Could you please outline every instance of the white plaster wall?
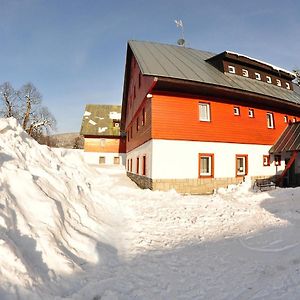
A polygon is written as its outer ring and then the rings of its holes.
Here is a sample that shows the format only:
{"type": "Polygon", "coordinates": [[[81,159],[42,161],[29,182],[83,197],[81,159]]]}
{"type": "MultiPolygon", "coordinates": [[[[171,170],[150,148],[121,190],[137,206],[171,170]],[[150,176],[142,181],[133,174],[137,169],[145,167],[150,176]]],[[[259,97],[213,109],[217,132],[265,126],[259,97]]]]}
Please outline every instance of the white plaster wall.
{"type": "Polygon", "coordinates": [[[120,156],[120,165],[125,165],[126,159],[126,154],[124,153],[111,153],[93,152],[84,152],[83,155],[85,161],[89,164],[95,164],[99,165],[99,160],[100,156],[104,156],[105,158],[105,165],[113,165],[114,163],[114,157],[120,156]]]}
{"type": "MultiPolygon", "coordinates": [[[[271,166],[263,166],[263,155],[267,155],[271,145],[257,145],[247,144],[225,143],[217,143],[205,142],[156,140],[152,140],[152,146],[149,150],[152,155],[150,176],[154,179],[171,179],[198,178],[198,153],[214,153],[214,178],[236,177],[236,154],[248,154],[248,175],[253,176],[270,176],[282,171],[284,168],[284,159],[280,166],[276,167],[271,157],[271,166]]],[[[131,155],[134,159],[134,150],[131,155]]],[[[133,167],[133,172],[136,170],[133,167]]]]}
{"type": "Polygon", "coordinates": [[[132,159],[133,164],[132,169],[132,173],[136,173],[137,157],[139,157],[140,158],[139,163],[139,173],[141,176],[142,172],[142,158],[145,154],[146,156],[146,176],[151,178],[152,174],[152,146],[153,140],[147,142],[133,150],[127,153],[126,162],[126,170],[128,170],[127,166],[128,160],[132,159]]]}

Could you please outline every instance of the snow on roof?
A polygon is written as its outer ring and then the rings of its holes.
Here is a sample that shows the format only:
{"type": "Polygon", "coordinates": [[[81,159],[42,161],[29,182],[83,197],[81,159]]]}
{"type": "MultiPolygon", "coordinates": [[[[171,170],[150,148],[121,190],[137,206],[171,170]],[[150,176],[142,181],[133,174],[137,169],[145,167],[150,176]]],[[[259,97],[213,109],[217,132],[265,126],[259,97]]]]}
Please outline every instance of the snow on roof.
{"type": "Polygon", "coordinates": [[[274,69],[274,70],[284,72],[290,74],[292,76],[296,77],[296,75],[295,73],[279,67],[266,62],[261,60],[256,59],[246,55],[231,51],[225,51],[225,53],[231,54],[246,58],[251,60],[268,66],[274,69]]]}

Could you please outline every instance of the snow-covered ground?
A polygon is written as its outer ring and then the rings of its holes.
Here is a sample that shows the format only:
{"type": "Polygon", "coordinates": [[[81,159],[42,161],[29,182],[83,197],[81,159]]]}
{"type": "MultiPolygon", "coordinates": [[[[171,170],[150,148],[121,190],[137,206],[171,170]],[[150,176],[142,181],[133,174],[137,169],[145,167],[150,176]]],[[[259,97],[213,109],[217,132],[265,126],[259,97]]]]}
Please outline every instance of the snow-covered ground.
{"type": "Polygon", "coordinates": [[[82,152],[74,150],[52,149],[39,145],[25,134],[13,119],[0,121],[0,299],[86,299],[90,300],[117,299],[300,299],[300,189],[278,189],[267,192],[252,193],[247,184],[220,190],[214,196],[183,196],[173,192],[154,192],[139,189],[126,177],[124,169],[87,166],[83,161],[82,152]]]}

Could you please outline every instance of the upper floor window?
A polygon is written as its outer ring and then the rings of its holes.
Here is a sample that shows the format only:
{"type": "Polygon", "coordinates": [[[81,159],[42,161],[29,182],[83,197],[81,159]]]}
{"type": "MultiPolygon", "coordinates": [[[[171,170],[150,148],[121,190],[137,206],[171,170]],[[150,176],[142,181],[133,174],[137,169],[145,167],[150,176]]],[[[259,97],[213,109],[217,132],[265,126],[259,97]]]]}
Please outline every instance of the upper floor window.
{"type": "Polygon", "coordinates": [[[255,79],[260,80],[261,80],[261,76],[260,73],[255,72],[255,79]]]}
{"type": "Polygon", "coordinates": [[[248,111],[248,115],[250,118],[254,118],[254,109],[249,109],[248,111]]]}
{"type": "Polygon", "coordinates": [[[234,107],[233,109],[234,115],[239,116],[240,114],[240,108],[238,107],[234,107]]]}
{"type": "Polygon", "coordinates": [[[286,83],[286,88],[289,89],[290,89],[290,85],[287,81],[286,83]]]}
{"type": "Polygon", "coordinates": [[[199,103],[199,120],[202,121],[210,121],[210,104],[206,103],[199,103]]]}
{"type": "Polygon", "coordinates": [[[267,113],[267,127],[270,128],[274,128],[274,118],[273,113],[267,113]]]}
{"type": "Polygon", "coordinates": [[[266,82],[268,83],[272,83],[272,78],[270,76],[266,76],[266,82]]]}
{"type": "Polygon", "coordinates": [[[234,74],[236,73],[235,67],[233,66],[228,66],[228,72],[234,74]]]}
{"type": "Polygon", "coordinates": [[[242,75],[245,77],[249,77],[249,73],[247,69],[242,69],[242,75]]]}
{"type": "Polygon", "coordinates": [[[276,79],[276,85],[280,87],[281,87],[281,81],[278,79],[276,79]]]}

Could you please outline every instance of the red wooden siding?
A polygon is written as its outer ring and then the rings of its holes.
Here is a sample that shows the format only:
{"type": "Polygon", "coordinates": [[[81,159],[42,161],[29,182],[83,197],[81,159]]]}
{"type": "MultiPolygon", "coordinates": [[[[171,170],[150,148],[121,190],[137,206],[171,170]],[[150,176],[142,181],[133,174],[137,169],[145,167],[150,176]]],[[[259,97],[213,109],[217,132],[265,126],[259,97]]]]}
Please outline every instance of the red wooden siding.
{"type": "MultiPolygon", "coordinates": [[[[187,98],[165,95],[153,95],[152,102],[152,139],[159,139],[188,140],[198,141],[217,142],[227,142],[272,145],[283,131],[287,125],[284,121],[284,117],[286,113],[273,112],[274,117],[275,128],[271,129],[267,128],[267,120],[266,113],[273,111],[267,109],[257,108],[248,105],[242,106],[237,104],[223,103],[222,100],[217,101],[213,100],[197,98],[187,98]],[[199,102],[210,103],[210,113],[211,121],[207,122],[199,121],[199,102]],[[240,117],[233,114],[233,106],[240,108],[240,117]],[[254,108],[254,117],[250,119],[248,113],[249,108],[254,108]]],[[[292,119],[293,115],[288,118],[292,119]]]]}

